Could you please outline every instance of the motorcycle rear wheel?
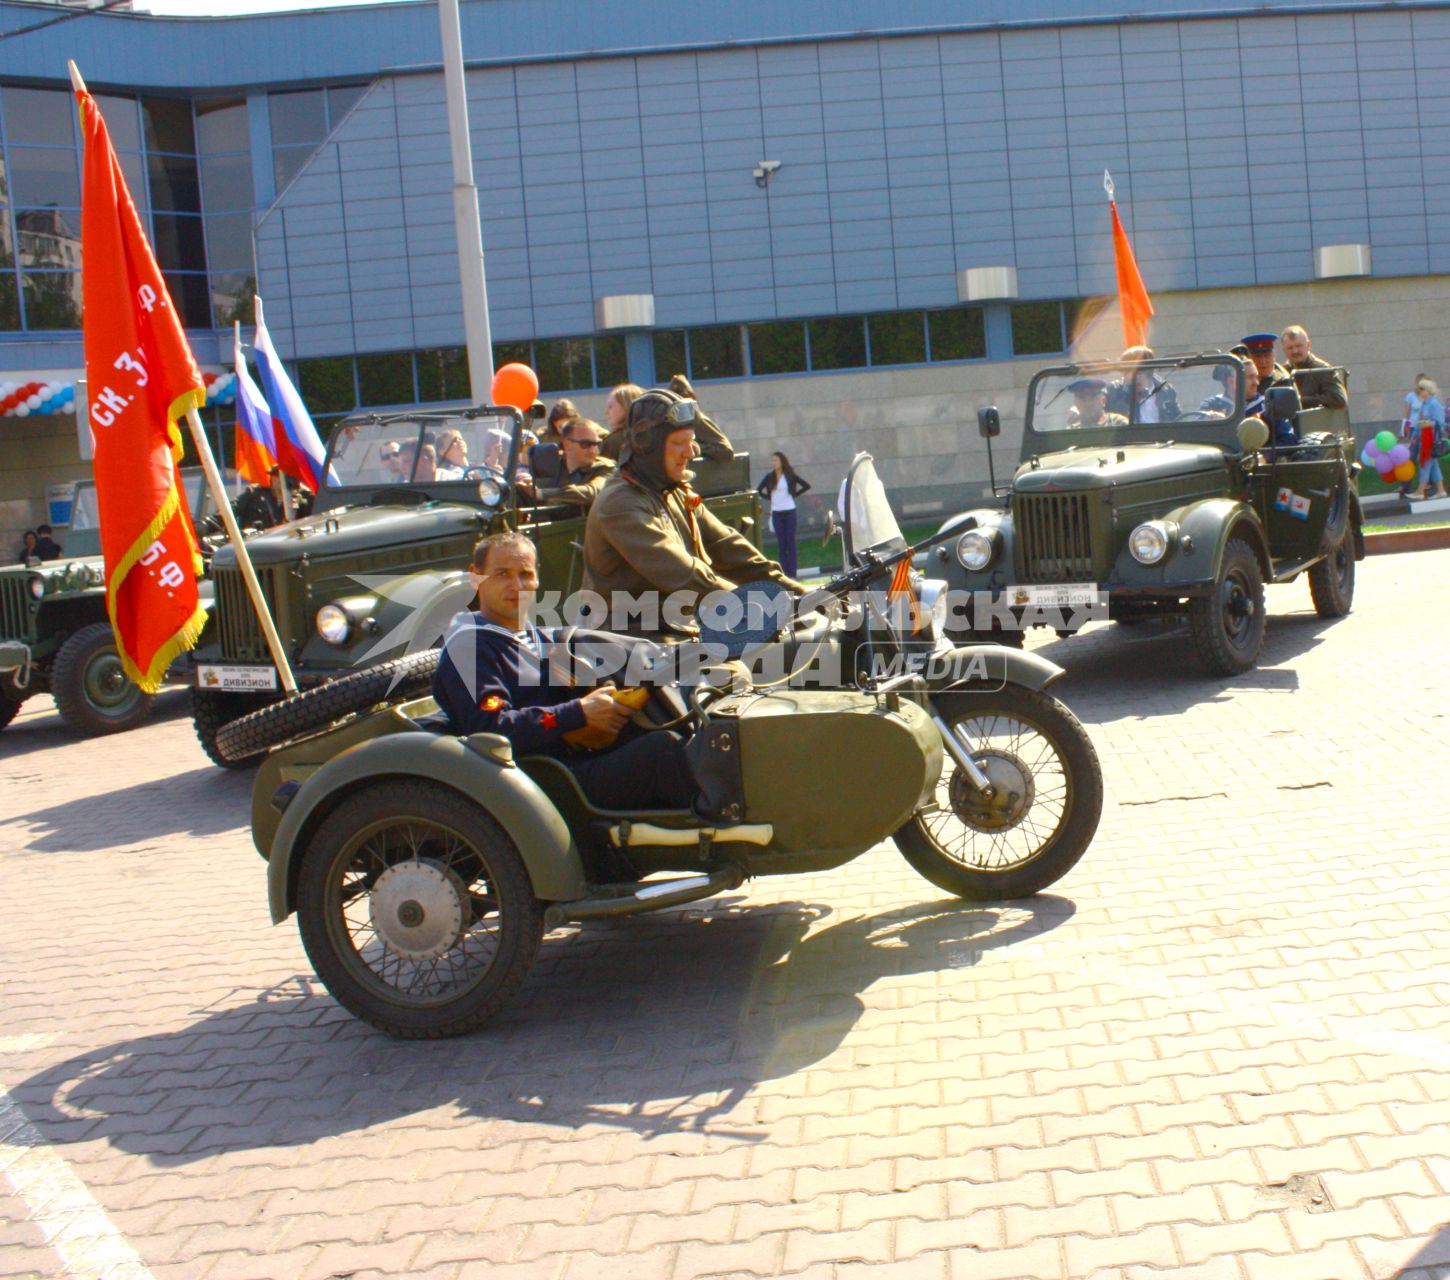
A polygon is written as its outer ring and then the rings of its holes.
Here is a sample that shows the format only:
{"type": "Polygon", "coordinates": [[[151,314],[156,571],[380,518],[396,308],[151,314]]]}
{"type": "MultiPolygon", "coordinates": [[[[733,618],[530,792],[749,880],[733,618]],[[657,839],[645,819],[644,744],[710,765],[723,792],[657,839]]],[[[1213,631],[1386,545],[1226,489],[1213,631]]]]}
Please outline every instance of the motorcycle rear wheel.
{"type": "Polygon", "coordinates": [[[934,811],[917,814],[893,836],[906,860],[931,883],[963,899],[976,902],[1028,897],[1056,882],[1078,862],[1096,832],[1103,801],[1102,773],[1097,755],[1083,726],[1064,705],[1045,693],[1011,685],[999,690],[962,690],[936,695],[934,707],[997,788],[996,797],[985,801],[945,751],[934,811]]]}

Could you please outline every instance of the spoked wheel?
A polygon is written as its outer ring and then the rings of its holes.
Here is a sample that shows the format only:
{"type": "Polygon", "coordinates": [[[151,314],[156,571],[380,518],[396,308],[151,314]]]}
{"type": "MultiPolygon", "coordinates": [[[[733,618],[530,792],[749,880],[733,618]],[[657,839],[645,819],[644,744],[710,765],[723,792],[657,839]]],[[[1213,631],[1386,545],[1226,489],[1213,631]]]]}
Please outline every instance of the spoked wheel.
{"type": "Polygon", "coordinates": [[[348,799],[323,823],[304,853],[298,880],[297,909],[302,941],[317,973],[331,994],[351,1013],[392,1035],[404,1038],[438,1038],[466,1033],[480,1027],[506,1004],[531,968],[543,932],[543,913],[516,847],[491,817],[470,800],[447,788],[415,780],[380,783],[348,799]]]}
{"type": "Polygon", "coordinates": [[[1011,685],[1001,690],[938,695],[934,702],[942,718],[992,784],[991,797],[977,790],[947,752],[932,811],[917,814],[893,838],[913,867],[934,884],[966,900],[985,901],[1031,896],[1063,877],[1081,857],[1096,831],[1103,800],[1102,775],[1097,755],[1083,727],[1066,707],[1046,694],[1011,685]]]}

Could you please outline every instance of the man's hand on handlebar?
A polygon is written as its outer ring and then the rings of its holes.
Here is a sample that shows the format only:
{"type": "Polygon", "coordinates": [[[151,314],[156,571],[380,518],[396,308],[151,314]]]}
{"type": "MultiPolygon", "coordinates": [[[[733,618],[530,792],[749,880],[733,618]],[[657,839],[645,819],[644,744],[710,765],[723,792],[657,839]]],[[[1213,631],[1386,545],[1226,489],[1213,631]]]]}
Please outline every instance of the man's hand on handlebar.
{"type": "Polygon", "coordinates": [[[579,700],[589,727],[616,733],[631,719],[632,711],[615,700],[613,686],[605,685],[591,691],[579,700]]]}

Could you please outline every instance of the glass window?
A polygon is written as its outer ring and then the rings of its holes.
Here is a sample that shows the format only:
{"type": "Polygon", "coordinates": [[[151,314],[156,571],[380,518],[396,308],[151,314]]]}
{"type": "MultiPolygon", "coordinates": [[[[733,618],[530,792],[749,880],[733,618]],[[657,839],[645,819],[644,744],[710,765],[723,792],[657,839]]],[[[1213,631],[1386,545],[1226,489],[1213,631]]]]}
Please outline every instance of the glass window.
{"type": "Polygon", "coordinates": [[[1056,302],[1030,302],[1011,306],[1011,322],[1014,356],[1056,353],[1064,349],[1061,303],[1056,302]]]}
{"type": "Polygon", "coordinates": [[[412,352],[395,352],[382,354],[360,355],[357,359],[359,390],[359,403],[364,406],[411,405],[415,403],[412,352]]]}
{"type": "Polygon", "coordinates": [[[150,97],[142,98],[142,111],[145,124],[146,148],[151,151],[171,152],[190,155],[196,153],[190,100],[150,97]]]}
{"type": "Polygon", "coordinates": [[[73,149],[19,147],[11,146],[9,150],[9,175],[13,201],[20,204],[80,207],[80,180],[77,165],[77,152],[73,149]]]}
{"type": "Polygon", "coordinates": [[[783,321],[752,324],[748,326],[749,334],[751,373],[757,376],[771,374],[804,372],[806,368],[805,329],[801,321],[783,321]]]}
{"type": "Polygon", "coordinates": [[[415,353],[418,385],[418,396],[420,403],[472,400],[466,347],[445,348],[420,350],[415,353]]]}
{"type": "MultiPolygon", "coordinates": [[[[212,215],[205,219],[207,264],[213,269],[250,269],[253,264],[250,215],[245,213],[212,215]]],[[[157,221],[164,215],[157,215],[157,221]]]]}
{"type": "Polygon", "coordinates": [[[595,372],[595,385],[603,388],[628,381],[628,364],[625,337],[621,335],[608,335],[594,338],[595,372]]]}
{"type": "Polygon", "coordinates": [[[272,141],[274,146],[301,144],[316,145],[327,133],[324,91],[319,89],[308,90],[270,93],[269,101],[272,141]]]}
{"type": "Polygon", "coordinates": [[[143,218],[150,209],[149,185],[143,155],[132,153],[120,153],[118,157],[127,189],[143,218]]]}
{"type": "Polygon", "coordinates": [[[191,157],[153,155],[148,156],[149,183],[153,210],[173,212],[201,213],[200,191],[195,159],[191,157]]]}
{"type": "Polygon", "coordinates": [[[872,366],[920,363],[926,361],[926,347],[924,314],[920,311],[873,315],[868,318],[870,341],[870,355],[872,366]]]}
{"type": "Polygon", "coordinates": [[[52,209],[16,210],[17,246],[21,265],[30,267],[75,269],[80,267],[80,216],[78,211],[63,211],[52,209]]]}
{"type": "Polygon", "coordinates": [[[862,367],[866,365],[866,350],[864,316],[813,319],[808,322],[810,338],[810,362],[812,370],[821,370],[862,367]]]}
{"type": "Polygon", "coordinates": [[[1066,349],[1070,348],[1086,327],[1092,323],[1107,305],[1107,300],[1102,298],[1074,299],[1063,303],[1064,323],[1066,338],[1066,349]]]}
{"type": "Polygon", "coordinates": [[[273,152],[274,168],[274,178],[276,189],[280,192],[301,169],[314,149],[312,146],[277,148],[273,152]]]}
{"type": "Polygon", "coordinates": [[[127,96],[118,96],[95,93],[94,97],[98,105],[114,147],[119,151],[140,151],[142,146],[137,98],[127,96]]]}
{"type": "Polygon", "coordinates": [[[18,294],[14,272],[0,273],[0,330],[18,330],[20,326],[18,294]]]}
{"type": "Polygon", "coordinates": [[[205,271],[207,264],[201,219],[196,216],[159,213],[153,216],[153,231],[152,240],[158,263],[164,270],[205,271]]]}
{"type": "Polygon", "coordinates": [[[14,265],[13,243],[11,235],[11,223],[8,209],[0,204],[0,268],[14,265]]]}
{"type": "Polygon", "coordinates": [[[253,204],[253,189],[250,157],[246,155],[204,158],[200,163],[204,206],[208,212],[220,212],[250,210],[253,204]]]}
{"type": "Polygon", "coordinates": [[[301,360],[297,363],[298,389],[311,414],[346,413],[358,404],[354,384],[353,361],[346,357],[301,360]]]}
{"type": "Polygon", "coordinates": [[[79,118],[75,99],[69,91],[26,88],[6,85],[0,91],[7,140],[12,144],[19,143],[75,147],[74,123],[79,118]]]}
{"type": "Polygon", "coordinates": [[[590,388],[595,385],[592,364],[590,338],[568,338],[544,340],[535,342],[536,369],[541,391],[558,392],[590,388]]]}
{"type": "Polygon", "coordinates": [[[0,202],[9,200],[9,189],[8,178],[6,173],[3,155],[0,155],[0,202]]]}
{"type": "MultiPolygon", "coordinates": [[[[652,335],[653,341],[654,361],[657,381],[663,383],[675,372],[689,373],[685,344],[685,334],[683,330],[658,330],[652,335]]],[[[605,381],[600,385],[611,385],[605,381]]]]}
{"type": "Polygon", "coordinates": [[[79,272],[47,272],[27,271],[22,273],[26,323],[27,328],[32,330],[81,329],[81,280],[79,272]]]}
{"type": "Polygon", "coordinates": [[[218,272],[210,276],[213,323],[216,328],[230,329],[236,321],[249,325],[254,322],[255,277],[249,272],[218,272]]]}
{"type": "Polygon", "coordinates": [[[369,86],[365,84],[337,86],[327,89],[327,97],[329,117],[329,131],[335,128],[347,113],[366,92],[369,86]]]}
{"type": "Polygon", "coordinates": [[[929,358],[934,361],[986,359],[984,312],[980,307],[940,310],[927,313],[929,336],[929,358]]]}
{"type": "Polygon", "coordinates": [[[700,380],[742,377],[745,372],[742,332],[739,324],[698,328],[689,330],[690,378],[700,380]]]}
{"type": "Polygon", "coordinates": [[[514,342],[512,343],[495,343],[493,349],[494,365],[495,369],[509,363],[520,363],[534,368],[531,343],[525,342],[514,342]]]}
{"type": "Polygon", "coordinates": [[[246,103],[242,97],[197,100],[195,107],[198,152],[204,154],[249,151],[250,143],[246,103]]]}
{"type": "Polygon", "coordinates": [[[213,327],[208,280],[204,273],[163,272],[163,276],[173,302],[182,318],[185,328],[206,329],[213,327]]]}

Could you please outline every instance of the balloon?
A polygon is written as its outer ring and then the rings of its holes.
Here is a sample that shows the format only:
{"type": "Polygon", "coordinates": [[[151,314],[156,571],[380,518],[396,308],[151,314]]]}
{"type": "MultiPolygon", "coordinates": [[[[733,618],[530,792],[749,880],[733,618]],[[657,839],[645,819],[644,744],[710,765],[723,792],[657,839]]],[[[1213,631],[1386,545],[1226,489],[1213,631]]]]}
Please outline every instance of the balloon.
{"type": "Polygon", "coordinates": [[[496,371],[491,388],[491,400],[495,405],[515,407],[526,413],[537,398],[539,387],[538,378],[532,369],[521,363],[510,363],[501,367],[496,371]]]}
{"type": "Polygon", "coordinates": [[[1360,462],[1366,467],[1373,467],[1373,462],[1374,456],[1370,451],[1367,445],[1360,455],[1360,462]]]}
{"type": "Polygon", "coordinates": [[[1417,468],[1415,464],[1407,461],[1395,467],[1393,473],[1395,479],[1401,482],[1409,482],[1414,480],[1417,473],[1417,468]]]}
{"type": "Polygon", "coordinates": [[[1381,430],[1374,438],[1380,452],[1389,452],[1396,444],[1396,437],[1394,433],[1388,430],[1381,430]]]}
{"type": "Polygon", "coordinates": [[[1395,468],[1395,464],[1391,463],[1387,455],[1380,455],[1376,460],[1376,470],[1382,479],[1390,477],[1394,472],[1395,468]]]}
{"type": "Polygon", "coordinates": [[[1410,460],[1410,453],[1409,448],[1406,444],[1398,443],[1388,453],[1391,464],[1397,467],[1410,460]]]}

